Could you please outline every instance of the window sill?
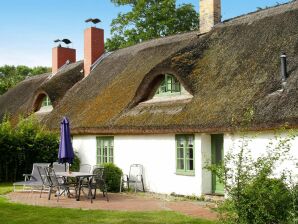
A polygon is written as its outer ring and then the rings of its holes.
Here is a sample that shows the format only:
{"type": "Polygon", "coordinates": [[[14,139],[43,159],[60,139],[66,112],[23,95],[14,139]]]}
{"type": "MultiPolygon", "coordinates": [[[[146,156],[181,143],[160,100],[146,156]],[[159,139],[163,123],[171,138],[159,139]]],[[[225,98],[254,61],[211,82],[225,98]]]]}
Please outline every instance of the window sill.
{"type": "Polygon", "coordinates": [[[188,172],[178,171],[174,174],[181,176],[195,176],[195,172],[188,172]]]}

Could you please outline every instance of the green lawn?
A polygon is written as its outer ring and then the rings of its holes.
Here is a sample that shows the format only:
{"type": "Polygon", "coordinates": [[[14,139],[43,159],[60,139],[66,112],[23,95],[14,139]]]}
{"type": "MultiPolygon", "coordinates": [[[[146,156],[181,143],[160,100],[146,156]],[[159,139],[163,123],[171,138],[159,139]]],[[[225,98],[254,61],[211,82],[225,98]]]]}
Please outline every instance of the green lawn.
{"type": "Polygon", "coordinates": [[[77,209],[55,208],[32,206],[17,204],[8,202],[3,195],[4,194],[12,190],[12,184],[0,184],[0,223],[11,224],[24,224],[28,223],[33,224],[51,223],[76,224],[107,223],[105,224],[128,223],[130,224],[139,223],[147,224],[145,223],[180,224],[210,224],[215,223],[210,221],[195,219],[173,212],[124,212],[102,211],[89,211],[77,209]]]}

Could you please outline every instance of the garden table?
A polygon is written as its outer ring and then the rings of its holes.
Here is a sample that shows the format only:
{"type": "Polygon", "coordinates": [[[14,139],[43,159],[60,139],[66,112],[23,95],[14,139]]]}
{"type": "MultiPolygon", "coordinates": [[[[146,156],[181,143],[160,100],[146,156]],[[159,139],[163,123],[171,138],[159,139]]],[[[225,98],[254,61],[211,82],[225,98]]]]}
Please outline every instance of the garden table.
{"type": "Polygon", "coordinates": [[[94,177],[94,174],[83,172],[56,172],[56,175],[60,177],[63,177],[67,182],[67,178],[75,178],[75,197],[78,202],[80,199],[80,187],[82,184],[83,179],[86,178],[88,181],[93,175],[94,177]]]}

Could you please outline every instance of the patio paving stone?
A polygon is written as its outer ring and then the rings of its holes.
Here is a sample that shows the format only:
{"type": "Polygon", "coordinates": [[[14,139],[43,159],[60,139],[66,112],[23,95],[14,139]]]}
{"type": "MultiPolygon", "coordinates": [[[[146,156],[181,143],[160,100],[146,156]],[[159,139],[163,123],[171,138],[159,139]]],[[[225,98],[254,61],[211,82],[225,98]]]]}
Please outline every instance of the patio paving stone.
{"type": "Polygon", "coordinates": [[[85,210],[100,210],[123,211],[175,211],[190,216],[205,219],[214,220],[217,218],[217,214],[209,208],[203,203],[192,201],[180,201],[164,200],[161,198],[152,197],[149,193],[148,195],[144,194],[140,195],[132,193],[109,193],[109,202],[99,193],[91,205],[89,198],[82,196],[80,201],[76,201],[75,198],[68,198],[64,196],[60,196],[59,202],[57,202],[57,198],[52,193],[51,201],[47,200],[47,193],[43,193],[41,199],[39,196],[39,192],[13,192],[7,195],[7,196],[11,202],[15,202],[25,204],[39,206],[56,207],[73,208],[77,208],[85,210]]]}

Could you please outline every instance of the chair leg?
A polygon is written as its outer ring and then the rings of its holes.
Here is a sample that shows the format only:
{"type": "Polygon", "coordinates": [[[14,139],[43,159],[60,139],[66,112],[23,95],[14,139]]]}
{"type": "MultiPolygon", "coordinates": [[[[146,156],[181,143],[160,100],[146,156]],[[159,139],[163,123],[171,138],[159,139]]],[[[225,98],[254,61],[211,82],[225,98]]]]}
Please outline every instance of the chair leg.
{"type": "Polygon", "coordinates": [[[57,198],[57,202],[59,202],[60,192],[60,187],[59,186],[57,187],[58,193],[57,198]]]}
{"type": "Polygon", "coordinates": [[[145,192],[144,185],[143,178],[141,178],[142,188],[143,188],[143,192],[145,192]]]}
{"type": "Polygon", "coordinates": [[[43,188],[44,186],[42,186],[40,193],[40,199],[42,194],[43,188]]]}
{"type": "Polygon", "coordinates": [[[48,196],[48,200],[50,200],[51,196],[52,187],[50,187],[49,190],[48,196]]]}

